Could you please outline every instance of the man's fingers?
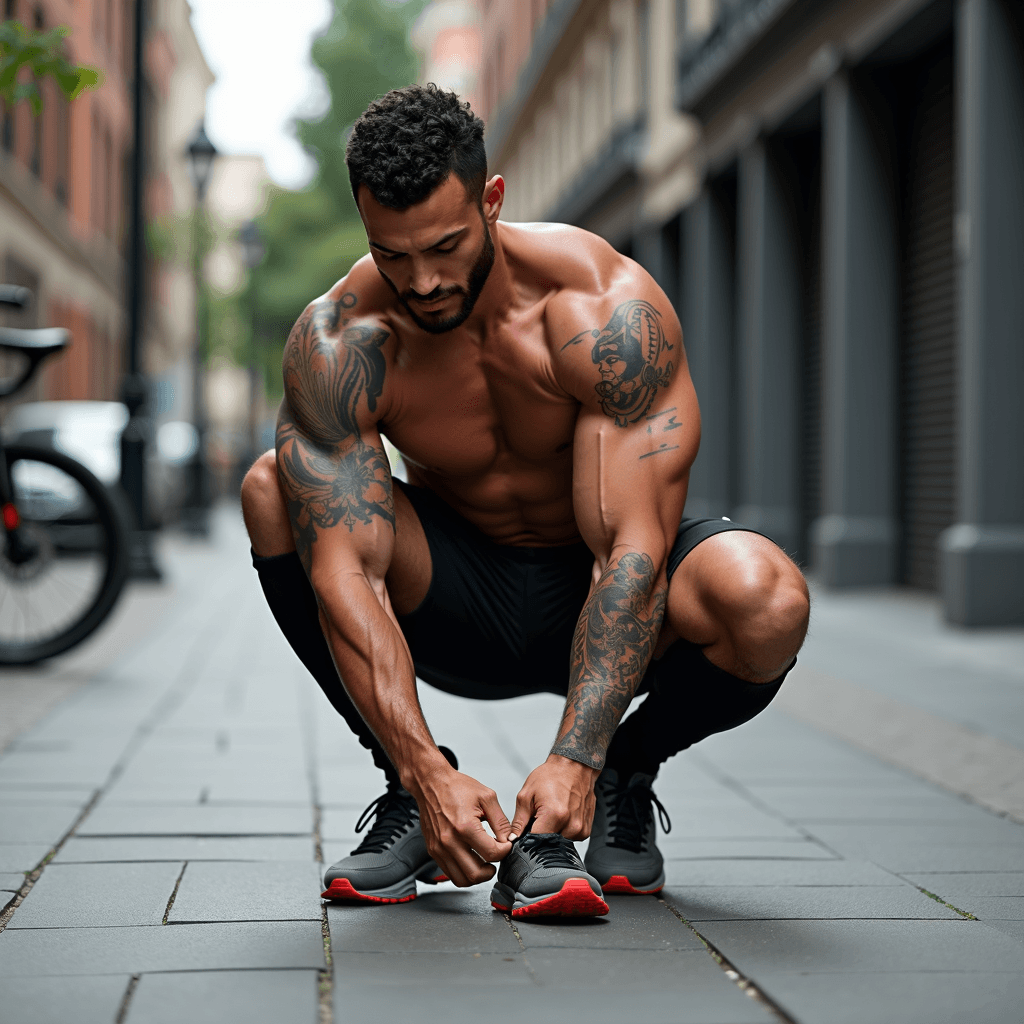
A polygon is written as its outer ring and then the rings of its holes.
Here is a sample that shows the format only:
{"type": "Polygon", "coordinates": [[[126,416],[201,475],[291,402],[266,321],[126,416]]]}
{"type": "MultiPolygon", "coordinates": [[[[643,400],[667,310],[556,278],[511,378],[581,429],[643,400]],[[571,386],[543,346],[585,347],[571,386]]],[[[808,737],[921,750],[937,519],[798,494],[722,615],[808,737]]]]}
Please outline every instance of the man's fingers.
{"type": "MultiPolygon", "coordinates": [[[[559,815],[548,810],[542,809],[537,813],[536,820],[533,827],[533,832],[542,834],[545,833],[561,833],[566,824],[566,820],[564,815],[559,815]]],[[[566,838],[572,838],[570,835],[566,838]]]]}
{"type": "MultiPolygon", "coordinates": [[[[509,842],[498,842],[487,833],[481,822],[477,821],[465,832],[461,833],[471,850],[475,851],[484,861],[489,862],[500,860],[508,853],[511,848],[509,842]]],[[[506,821],[506,831],[508,826],[506,821]]]]}
{"type": "Polygon", "coordinates": [[[508,836],[511,826],[499,804],[496,795],[492,793],[482,801],[482,807],[486,819],[499,843],[504,844],[508,842],[508,836]]]}
{"type": "Polygon", "coordinates": [[[514,840],[524,833],[534,812],[534,800],[532,794],[526,794],[521,790],[517,797],[516,809],[508,837],[510,841],[514,840]]]}

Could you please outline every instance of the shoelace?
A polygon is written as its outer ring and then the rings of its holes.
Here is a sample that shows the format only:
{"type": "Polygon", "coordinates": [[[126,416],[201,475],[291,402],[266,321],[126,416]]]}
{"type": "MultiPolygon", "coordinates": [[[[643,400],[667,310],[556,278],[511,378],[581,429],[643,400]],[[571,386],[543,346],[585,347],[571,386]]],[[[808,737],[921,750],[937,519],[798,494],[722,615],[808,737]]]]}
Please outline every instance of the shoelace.
{"type": "Polygon", "coordinates": [[[398,836],[402,834],[418,813],[414,798],[403,790],[389,786],[388,790],[376,799],[361,813],[354,830],[358,834],[367,826],[372,816],[376,815],[376,822],[352,854],[384,852],[398,836]]]}
{"type": "Polygon", "coordinates": [[[520,848],[534,857],[545,867],[563,867],[574,868],[579,866],[574,847],[570,842],[559,835],[527,833],[518,842],[520,848]]]}
{"type": "Polygon", "coordinates": [[[614,823],[610,829],[610,841],[608,845],[639,853],[645,851],[648,827],[653,813],[652,805],[657,807],[660,823],[665,834],[671,831],[671,822],[666,810],[649,785],[643,782],[635,782],[609,793],[610,810],[614,815],[614,823]]]}

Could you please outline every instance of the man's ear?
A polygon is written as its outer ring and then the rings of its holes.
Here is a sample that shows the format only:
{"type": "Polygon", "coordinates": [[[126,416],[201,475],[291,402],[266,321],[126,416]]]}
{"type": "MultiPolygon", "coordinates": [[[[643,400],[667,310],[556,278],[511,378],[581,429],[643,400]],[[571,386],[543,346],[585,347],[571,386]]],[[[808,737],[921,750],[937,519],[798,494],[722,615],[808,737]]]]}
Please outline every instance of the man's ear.
{"type": "Polygon", "coordinates": [[[488,225],[492,225],[497,221],[503,202],[505,191],[505,182],[501,175],[495,175],[486,182],[483,193],[483,213],[488,225]]]}

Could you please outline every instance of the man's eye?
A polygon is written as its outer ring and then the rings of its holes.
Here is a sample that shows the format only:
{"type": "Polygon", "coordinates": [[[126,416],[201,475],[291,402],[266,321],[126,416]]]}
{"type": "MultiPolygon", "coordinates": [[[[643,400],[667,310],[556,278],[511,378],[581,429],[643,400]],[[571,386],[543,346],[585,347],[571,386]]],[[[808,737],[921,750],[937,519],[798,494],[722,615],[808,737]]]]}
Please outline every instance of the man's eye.
{"type": "Polygon", "coordinates": [[[456,244],[446,248],[436,248],[435,252],[443,254],[447,254],[453,252],[457,247],[457,242],[456,244]]]}
{"type": "Polygon", "coordinates": [[[394,262],[400,260],[404,258],[404,254],[397,254],[395,255],[386,255],[383,257],[385,261],[390,262],[394,262]]]}

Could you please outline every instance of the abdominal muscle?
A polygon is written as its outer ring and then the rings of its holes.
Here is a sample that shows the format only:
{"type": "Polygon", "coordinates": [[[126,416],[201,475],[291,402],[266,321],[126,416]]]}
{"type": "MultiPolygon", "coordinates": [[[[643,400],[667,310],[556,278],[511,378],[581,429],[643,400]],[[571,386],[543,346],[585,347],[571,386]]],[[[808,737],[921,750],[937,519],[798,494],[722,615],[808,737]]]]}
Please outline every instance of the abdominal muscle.
{"type": "Polygon", "coordinates": [[[504,467],[502,473],[490,472],[477,477],[451,476],[406,462],[409,483],[430,490],[452,507],[457,513],[498,544],[528,547],[562,546],[578,542],[581,538],[576,524],[572,502],[571,455],[560,457],[555,465],[543,467],[530,466],[504,467]]]}

